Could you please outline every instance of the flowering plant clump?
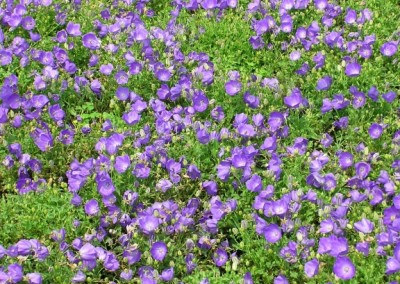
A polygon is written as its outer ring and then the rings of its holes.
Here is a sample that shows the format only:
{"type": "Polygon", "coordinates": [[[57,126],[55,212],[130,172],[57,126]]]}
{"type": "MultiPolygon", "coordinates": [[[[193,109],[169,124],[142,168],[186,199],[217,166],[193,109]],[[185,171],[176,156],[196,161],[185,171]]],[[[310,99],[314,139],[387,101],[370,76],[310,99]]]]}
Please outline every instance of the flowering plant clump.
{"type": "Polygon", "coordinates": [[[271,0],[267,1],[207,0],[126,0],[104,1],[7,0],[0,3],[0,232],[0,283],[333,283],[344,281],[355,283],[397,283],[400,279],[400,50],[400,19],[395,0],[341,3],[329,0],[271,0]]]}

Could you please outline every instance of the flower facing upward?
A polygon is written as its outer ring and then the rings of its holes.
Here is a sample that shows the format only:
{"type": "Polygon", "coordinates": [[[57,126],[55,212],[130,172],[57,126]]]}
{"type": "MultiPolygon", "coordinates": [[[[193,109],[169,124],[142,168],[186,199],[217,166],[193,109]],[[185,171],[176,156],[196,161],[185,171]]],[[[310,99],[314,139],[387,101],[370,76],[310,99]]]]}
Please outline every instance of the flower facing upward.
{"type": "Polygon", "coordinates": [[[167,247],[165,243],[161,241],[156,241],[152,246],[150,250],[151,255],[154,259],[158,261],[162,261],[165,257],[166,256],[168,251],[167,247]]]}
{"type": "Polygon", "coordinates": [[[237,94],[241,91],[242,85],[239,81],[231,80],[225,84],[225,89],[227,94],[231,96],[235,96],[237,94]]]}
{"type": "Polygon", "coordinates": [[[338,257],[337,257],[333,267],[333,271],[335,275],[339,278],[343,280],[347,280],[351,279],[355,276],[356,270],[355,266],[354,265],[348,257],[344,256],[340,256],[338,257]]]}
{"type": "Polygon", "coordinates": [[[213,255],[213,259],[216,266],[221,267],[219,266],[224,266],[228,259],[228,255],[226,251],[220,248],[216,250],[216,251],[213,255]]]}
{"type": "Polygon", "coordinates": [[[83,46],[91,50],[96,50],[100,48],[101,46],[101,42],[99,38],[93,33],[88,33],[84,35],[83,36],[82,38],[83,46]]]}
{"type": "Polygon", "coordinates": [[[372,139],[377,139],[381,136],[383,132],[383,128],[380,124],[374,123],[370,126],[370,127],[368,131],[369,134],[372,139]]]}

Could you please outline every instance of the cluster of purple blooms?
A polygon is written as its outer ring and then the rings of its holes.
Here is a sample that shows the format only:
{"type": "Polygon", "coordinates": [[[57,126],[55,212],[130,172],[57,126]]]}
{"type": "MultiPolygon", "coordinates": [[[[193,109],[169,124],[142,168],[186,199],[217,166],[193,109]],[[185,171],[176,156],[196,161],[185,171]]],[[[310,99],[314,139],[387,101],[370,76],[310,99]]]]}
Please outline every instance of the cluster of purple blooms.
{"type": "MultiPolygon", "coordinates": [[[[42,262],[49,256],[49,252],[48,248],[35,239],[28,240],[24,239],[20,239],[16,244],[10,246],[6,249],[0,245],[0,259],[5,258],[11,259],[15,261],[24,258],[25,260],[29,259],[38,261],[42,262]]],[[[24,274],[23,266],[19,263],[10,263],[7,267],[0,267],[0,283],[18,283],[24,280],[25,281],[30,284],[42,284],[42,278],[41,274],[36,272],[24,274]]]]}
{"type": "MultiPolygon", "coordinates": [[[[262,78],[255,75],[246,84],[238,71],[231,70],[224,79],[226,98],[242,96],[247,111],[235,114],[226,126],[229,105],[217,104],[207,89],[216,79],[214,64],[206,53],[198,52],[184,54],[177,39],[184,29],[177,20],[182,10],[206,10],[208,16],[222,17],[227,9],[235,9],[237,0],[175,0],[166,29],[146,26],[146,19],[154,17],[156,12],[146,6],[149,1],[113,1],[116,8],[102,10],[91,31],[74,22],[67,21],[68,10],[50,0],[25,0],[15,6],[14,1],[6,1],[6,8],[0,8],[0,65],[4,68],[37,66],[29,90],[21,94],[21,79],[15,74],[7,75],[0,89],[0,135],[5,135],[8,129],[30,129],[30,139],[38,148],[37,155],[26,153],[19,142],[11,141],[7,147],[8,154],[1,161],[5,168],[16,173],[15,187],[20,194],[45,190],[49,183],[42,172],[44,162],[34,157],[54,151],[55,146],[66,147],[73,144],[76,136],[92,136],[89,124],[78,129],[67,117],[68,110],[63,108],[63,98],[72,92],[81,96],[88,93],[96,99],[105,98],[110,91],[116,95],[109,103],[125,107],[120,118],[125,130],[107,118],[101,126],[101,137],[97,137],[92,157],[71,160],[65,174],[72,206],[82,207],[86,215],[98,222],[98,226],[83,236],[74,238],[64,229],[54,230],[51,237],[74,270],[73,283],[85,283],[88,274],[100,267],[122,281],[129,281],[138,277],[142,283],[168,282],[196,270],[204,254],[208,253],[216,267],[224,267],[229,261],[237,263],[241,259],[220,227],[226,216],[236,211],[240,200],[224,196],[227,187],[253,194],[252,213],[256,234],[264,238],[268,246],[280,246],[279,256],[289,264],[304,263],[304,274],[310,279],[322,271],[325,259],[333,258],[332,270],[337,279],[350,280],[356,275],[356,265],[352,262],[350,254],[356,252],[367,256],[372,253],[387,257],[387,275],[400,271],[400,195],[396,194],[396,185],[400,179],[400,160],[396,158],[390,168],[378,168],[379,153],[369,153],[365,144],[328,154],[335,140],[331,131],[321,135],[317,150],[311,147],[310,138],[299,136],[288,144],[291,130],[287,120],[293,112],[315,108],[299,87],[292,88],[282,99],[283,108],[267,112],[262,110],[263,101],[250,87],[278,94],[283,94],[278,78],[262,78]],[[201,165],[184,156],[177,158],[170,153],[169,147],[190,134],[201,144],[221,143],[213,174],[201,172],[201,165]],[[54,34],[52,50],[37,50],[34,45],[42,38],[29,11],[42,6],[55,8],[57,24],[63,27],[54,34]],[[284,166],[294,157],[303,157],[308,170],[302,181],[304,187],[291,184],[284,191],[275,184],[282,180],[284,166]],[[155,95],[137,94],[128,83],[144,72],[149,72],[157,85],[155,95]],[[381,217],[373,220],[361,215],[355,222],[348,219],[351,207],[363,202],[377,208],[384,207],[381,217]],[[161,200],[172,192],[181,190],[189,184],[200,184],[200,191],[189,195],[187,200],[161,200]],[[186,236],[188,232],[197,238],[187,238],[183,255],[172,255],[176,250],[168,240],[186,236]],[[298,217],[303,207],[316,209],[317,223],[310,224],[298,217]],[[71,56],[79,47],[89,54],[84,67],[71,56]],[[156,200],[150,201],[137,192],[145,187],[157,194],[156,200]],[[98,195],[87,198],[86,187],[89,183],[95,186],[98,195]],[[346,236],[353,231],[359,233],[361,240],[354,244],[346,236]],[[173,261],[180,257],[185,265],[185,271],[177,271],[173,261]],[[155,47],[158,43],[166,47],[162,57],[155,47]],[[134,182],[121,187],[121,177],[134,182]],[[337,192],[338,188],[346,188],[348,195],[337,192]],[[210,120],[199,119],[209,112],[210,120]],[[325,193],[329,194],[329,200],[320,197],[325,193]],[[140,48],[140,54],[133,51],[135,46],[140,48]],[[387,246],[393,250],[393,254],[387,252],[387,246]]],[[[276,43],[269,38],[285,34],[288,40],[279,43],[283,52],[294,49],[289,56],[291,61],[297,61],[315,46],[336,50],[342,57],[343,74],[350,78],[361,76],[363,61],[374,56],[375,36],[363,34],[362,26],[372,20],[373,13],[367,9],[358,11],[321,0],[255,0],[248,5],[247,14],[255,34],[248,40],[253,49],[269,51],[276,43]],[[307,26],[295,28],[293,12],[312,7],[317,10],[322,19],[307,26]],[[358,32],[346,33],[346,27],[359,26],[358,32]],[[335,22],[344,17],[344,26],[338,30],[335,22]]],[[[321,99],[320,115],[327,115],[351,107],[361,110],[369,99],[377,104],[394,104],[398,95],[392,90],[382,94],[374,85],[363,91],[352,85],[349,90],[352,99],[341,93],[321,99]]],[[[6,250],[0,245],[0,258],[32,257],[42,262],[50,251],[36,240],[21,240],[6,250]]],[[[0,269],[0,283],[42,283],[42,276],[36,272],[24,274],[21,264],[13,263],[0,269]]],[[[306,77],[313,69],[318,70],[325,68],[326,53],[318,52],[312,59],[313,63],[304,62],[294,75],[306,77]]],[[[379,142],[381,137],[389,135],[388,125],[383,121],[377,121],[366,127],[370,139],[379,142]]],[[[398,54],[399,40],[389,40],[379,47],[380,55],[393,60],[398,54]]],[[[322,94],[335,85],[335,78],[326,74],[317,81],[315,89],[322,94]]],[[[349,117],[342,116],[332,123],[332,129],[338,132],[345,131],[349,124],[349,117]]],[[[391,131],[392,154],[400,153],[400,130],[391,131]]],[[[288,283],[286,276],[282,273],[275,277],[274,283],[288,283]]],[[[254,283],[249,271],[243,278],[244,284],[254,283]]],[[[70,12],[80,9],[81,1],[73,1],[70,12]]],[[[74,226],[79,227],[81,222],[75,220],[74,226]]],[[[207,278],[200,283],[209,283],[207,278]]]]}

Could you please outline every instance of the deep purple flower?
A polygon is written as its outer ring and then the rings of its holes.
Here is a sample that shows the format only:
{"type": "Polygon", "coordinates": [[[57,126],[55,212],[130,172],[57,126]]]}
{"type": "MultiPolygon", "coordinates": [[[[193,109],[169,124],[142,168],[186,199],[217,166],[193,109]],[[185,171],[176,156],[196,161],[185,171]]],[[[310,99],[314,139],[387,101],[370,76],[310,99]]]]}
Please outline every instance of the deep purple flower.
{"type": "Polygon", "coordinates": [[[396,99],[397,94],[393,91],[390,91],[382,95],[382,97],[386,102],[391,103],[396,99]]]}
{"type": "Polygon", "coordinates": [[[291,108],[295,109],[300,107],[301,106],[307,106],[308,104],[308,103],[307,99],[303,98],[300,89],[296,88],[294,89],[293,89],[290,95],[285,97],[284,100],[285,105],[286,105],[290,108],[291,108]]]}
{"type": "Polygon", "coordinates": [[[324,190],[330,191],[336,188],[337,182],[335,177],[334,174],[330,173],[329,173],[324,176],[324,181],[322,186],[324,190]]]}
{"type": "Polygon", "coordinates": [[[361,252],[364,256],[368,256],[369,254],[370,247],[370,243],[368,242],[361,242],[357,243],[355,248],[356,248],[357,251],[361,252]]]}
{"type": "Polygon", "coordinates": [[[354,265],[348,257],[344,256],[340,256],[338,257],[337,257],[333,267],[333,271],[335,275],[339,278],[343,280],[347,280],[351,279],[355,276],[356,270],[355,266],[354,265]]]}
{"type": "Polygon", "coordinates": [[[171,268],[164,269],[161,274],[160,277],[160,279],[167,282],[172,280],[174,277],[174,267],[169,267],[171,268]]]}
{"type": "Polygon", "coordinates": [[[350,25],[356,23],[357,17],[357,12],[354,10],[349,8],[348,7],[347,12],[345,16],[345,23],[350,25]]]}
{"type": "Polygon", "coordinates": [[[213,259],[216,266],[220,267],[225,265],[225,264],[228,260],[228,255],[226,251],[220,248],[219,248],[214,252],[213,257],[213,259]]]}
{"type": "Polygon", "coordinates": [[[369,127],[368,133],[372,139],[377,139],[381,136],[383,132],[383,128],[380,124],[374,123],[369,127]]]}
{"type": "Polygon", "coordinates": [[[203,112],[208,109],[209,101],[208,99],[203,92],[199,91],[198,91],[194,93],[193,99],[194,109],[198,112],[203,112]]]}
{"type": "Polygon", "coordinates": [[[342,117],[338,120],[333,123],[334,126],[340,129],[346,129],[348,126],[349,122],[349,118],[346,116],[344,117],[342,117]]]}
{"type": "Polygon", "coordinates": [[[119,269],[120,265],[118,260],[114,253],[108,252],[107,252],[105,257],[104,262],[103,264],[105,269],[109,271],[115,271],[119,269]]]}

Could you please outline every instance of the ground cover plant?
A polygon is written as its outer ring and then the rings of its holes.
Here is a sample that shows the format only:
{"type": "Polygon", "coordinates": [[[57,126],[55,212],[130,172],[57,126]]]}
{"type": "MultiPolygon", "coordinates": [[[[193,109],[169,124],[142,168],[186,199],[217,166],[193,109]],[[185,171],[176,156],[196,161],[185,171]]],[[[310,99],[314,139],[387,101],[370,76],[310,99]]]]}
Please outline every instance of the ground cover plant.
{"type": "Polygon", "coordinates": [[[400,279],[400,68],[400,3],[396,0],[253,0],[95,0],[91,1],[3,0],[0,6],[0,283],[343,283],[398,283],[400,279]]]}

